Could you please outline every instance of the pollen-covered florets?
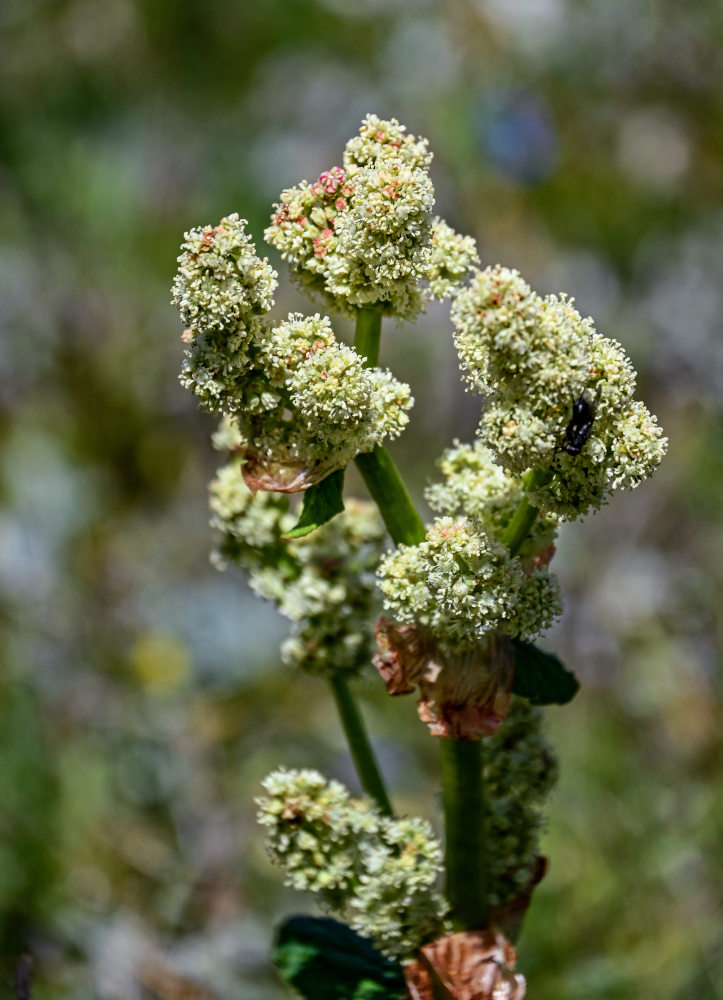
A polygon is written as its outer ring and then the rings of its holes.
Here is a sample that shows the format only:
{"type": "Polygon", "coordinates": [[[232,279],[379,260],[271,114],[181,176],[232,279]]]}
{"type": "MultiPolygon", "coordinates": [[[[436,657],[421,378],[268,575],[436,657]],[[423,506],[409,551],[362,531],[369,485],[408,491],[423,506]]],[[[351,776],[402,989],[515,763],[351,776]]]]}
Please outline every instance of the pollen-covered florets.
{"type": "Polygon", "coordinates": [[[474,237],[460,235],[442,219],[436,217],[432,224],[430,261],[426,277],[428,284],[426,295],[430,298],[440,301],[451,297],[458,292],[465,277],[479,265],[479,257],[474,237]]]}
{"type": "Polygon", "coordinates": [[[487,814],[488,874],[488,898],[492,906],[501,906],[530,889],[539,860],[539,842],[546,823],[541,809],[557,779],[558,767],[554,751],[542,732],[543,713],[524,699],[513,697],[507,719],[497,731],[483,742],[483,767],[487,814]]]}
{"type": "Polygon", "coordinates": [[[320,773],[312,770],[299,771],[280,769],[267,777],[262,784],[267,794],[258,800],[258,822],[267,828],[267,848],[272,861],[284,868],[286,884],[296,889],[320,893],[329,906],[342,907],[354,885],[359,836],[364,832],[375,833],[380,817],[369,799],[352,800],[346,788],[339,782],[325,779],[320,773]]]}
{"type": "Polygon", "coordinates": [[[211,524],[219,539],[212,559],[220,569],[232,562],[248,570],[251,587],[261,596],[274,602],[282,614],[294,623],[292,635],[282,645],[282,658],[288,664],[312,673],[358,672],[370,663],[373,647],[371,623],[378,608],[374,575],[385,539],[385,529],[374,504],[348,500],[343,512],[305,538],[285,539],[283,534],[295,525],[288,495],[263,491],[253,494],[244,482],[242,463],[237,459],[221,469],[210,487],[211,524]]]}
{"type": "Polygon", "coordinates": [[[556,579],[544,570],[534,570],[528,579],[520,559],[511,557],[503,544],[492,539],[483,527],[463,518],[456,521],[450,517],[437,519],[427,531],[426,540],[415,546],[402,545],[382,559],[378,573],[386,607],[401,623],[415,623],[428,629],[437,638],[453,648],[475,646],[492,631],[499,630],[509,635],[532,638],[548,627],[559,614],[561,607],[556,579]],[[532,593],[536,598],[533,606],[522,606],[532,593]]]}
{"type": "Polygon", "coordinates": [[[344,166],[349,176],[353,176],[358,169],[377,160],[388,156],[401,158],[409,167],[428,168],[434,155],[428,150],[428,140],[407,133],[406,128],[395,119],[383,120],[370,113],[362,122],[358,135],[352,138],[346,143],[344,155],[344,166]]]}
{"type": "MultiPolygon", "coordinates": [[[[173,287],[174,300],[187,327],[182,338],[186,348],[180,381],[199,398],[202,405],[212,413],[232,413],[245,408],[259,408],[260,396],[249,386],[249,374],[253,366],[254,344],[263,329],[262,314],[271,308],[278,277],[268,262],[257,257],[253,243],[245,231],[246,221],[234,214],[224,218],[217,226],[192,229],[186,234],[173,287]]],[[[270,396],[260,403],[262,407],[276,405],[277,399],[270,396]]]]}
{"type": "Polygon", "coordinates": [[[319,894],[326,906],[343,914],[353,929],[372,939],[383,952],[395,958],[409,955],[427,939],[443,932],[447,904],[434,887],[442,867],[442,850],[428,823],[416,818],[394,819],[382,816],[369,798],[352,799],[342,784],[324,779],[318,772],[278,770],[262,782],[267,795],[259,799],[259,822],[267,828],[268,848],[272,860],[286,871],[286,884],[319,894]]]}
{"type": "Polygon", "coordinates": [[[359,135],[347,142],[343,165],[323,172],[314,184],[303,183],[283,191],[264,237],[291,265],[293,275],[307,291],[321,293],[331,307],[352,316],[358,308],[372,306],[403,319],[413,319],[424,307],[425,299],[448,297],[478,259],[473,239],[459,236],[442,221],[431,216],[435,193],[427,170],[431,159],[426,140],[409,135],[396,120],[383,121],[372,115],[363,121],[359,135]]]}
{"type": "Polygon", "coordinates": [[[440,935],[445,928],[444,919],[449,905],[434,887],[443,866],[442,848],[428,823],[418,818],[381,820],[376,842],[370,841],[364,853],[364,861],[353,896],[349,899],[349,920],[352,927],[365,936],[372,938],[386,955],[396,958],[411,955],[424,941],[440,935]]]}
{"type": "Polygon", "coordinates": [[[252,316],[266,313],[273,306],[273,296],[278,283],[276,273],[267,260],[257,257],[254,243],[244,230],[248,222],[234,213],[222,219],[218,225],[195,228],[186,233],[178,261],[180,266],[173,287],[174,299],[183,320],[193,336],[212,331],[229,334],[247,326],[252,316]]]}
{"type": "MultiPolygon", "coordinates": [[[[408,386],[381,369],[367,368],[354,349],[336,341],[329,319],[318,314],[307,317],[297,313],[273,327],[254,321],[252,342],[245,349],[231,350],[236,335],[208,348],[207,363],[198,367],[188,381],[207,406],[232,416],[234,439],[235,445],[257,464],[256,489],[301,489],[347,464],[359,453],[371,451],[385,439],[397,437],[408,421],[407,412],[414,403],[408,386]]],[[[201,336],[194,347],[193,362],[197,363],[199,350],[206,349],[206,335],[201,336]]]]}
{"type": "Polygon", "coordinates": [[[665,451],[666,442],[654,419],[641,404],[634,403],[635,373],[620,345],[597,334],[590,319],[583,319],[568,298],[551,295],[542,299],[513,271],[497,266],[478,273],[470,286],[458,295],[452,311],[456,326],[455,339],[467,383],[487,398],[478,433],[502,466],[519,476],[533,468],[545,473],[546,484],[535,489],[531,500],[542,509],[570,519],[600,506],[613,488],[635,486],[653,472],[665,451]],[[574,410],[584,399],[588,424],[580,436],[569,441],[574,410]]]}
{"type": "Polygon", "coordinates": [[[293,275],[307,291],[322,294],[333,307],[345,312],[345,305],[327,285],[327,278],[330,272],[344,271],[345,267],[337,252],[336,226],[339,215],[347,210],[349,199],[355,189],[345,180],[342,168],[334,167],[324,172],[314,184],[304,181],[300,185],[283,190],[270,223],[264,234],[266,241],[280,251],[282,258],[290,263],[293,275]]]}
{"type": "Polygon", "coordinates": [[[492,448],[501,464],[519,475],[534,465],[546,464],[551,460],[569,418],[570,405],[584,386],[589,367],[591,327],[589,321],[582,319],[569,301],[552,296],[544,299],[533,292],[516,271],[497,266],[478,273],[470,286],[460,293],[453,306],[453,317],[457,327],[455,339],[466,380],[475,391],[484,393],[488,401],[482,416],[480,437],[492,448]]]}
{"type": "Polygon", "coordinates": [[[260,355],[272,385],[284,388],[285,405],[273,413],[262,423],[256,418],[241,428],[257,452],[262,434],[266,433],[265,452],[272,456],[279,445],[274,435],[275,428],[281,425],[287,445],[293,441],[294,456],[308,465],[323,461],[330,468],[342,468],[360,452],[369,452],[387,437],[397,437],[408,421],[407,412],[413,402],[408,386],[396,380],[387,372],[365,367],[361,358],[354,349],[336,341],[327,317],[292,314],[287,322],[266,333],[260,355]],[[292,409],[293,421],[289,425],[283,409],[292,409]]]}
{"type": "Polygon", "coordinates": [[[402,318],[411,318],[421,310],[421,294],[417,286],[428,274],[431,260],[431,212],[434,202],[432,182],[424,169],[408,166],[400,157],[386,157],[360,169],[354,177],[354,193],[347,210],[337,220],[337,254],[344,262],[344,269],[330,269],[327,280],[330,291],[355,306],[378,305],[402,318]]]}

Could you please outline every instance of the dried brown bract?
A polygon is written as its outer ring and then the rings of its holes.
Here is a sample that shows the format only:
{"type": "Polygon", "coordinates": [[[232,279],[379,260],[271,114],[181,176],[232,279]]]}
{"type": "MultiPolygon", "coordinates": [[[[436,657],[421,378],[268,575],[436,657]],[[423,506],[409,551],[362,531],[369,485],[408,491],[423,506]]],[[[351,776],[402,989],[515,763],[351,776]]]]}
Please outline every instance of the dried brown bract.
{"type": "Polygon", "coordinates": [[[441,938],[421,948],[419,961],[404,967],[408,991],[408,1000],[524,1000],[526,989],[525,977],[514,971],[517,957],[513,946],[500,930],[486,930],[461,932],[441,938]]]}
{"type": "Polygon", "coordinates": [[[514,672],[514,662],[510,640],[505,636],[495,633],[470,650],[452,651],[443,647],[425,630],[419,626],[399,624],[382,617],[377,623],[375,634],[378,650],[372,661],[391,695],[409,694],[419,687],[418,715],[428,725],[431,735],[459,740],[477,740],[496,731],[506,717],[514,672]]]}

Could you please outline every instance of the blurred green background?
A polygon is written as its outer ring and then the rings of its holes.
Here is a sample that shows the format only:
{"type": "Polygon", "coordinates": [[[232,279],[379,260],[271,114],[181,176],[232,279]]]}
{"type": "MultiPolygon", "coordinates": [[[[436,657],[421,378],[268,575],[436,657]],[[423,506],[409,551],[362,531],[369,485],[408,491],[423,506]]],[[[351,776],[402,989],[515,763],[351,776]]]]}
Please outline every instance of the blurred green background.
{"type": "MultiPolygon", "coordinates": [[[[534,1000],[712,1000],[723,997],[723,758],[719,615],[723,575],[720,523],[723,483],[723,10],[719,0],[597,0],[264,0],[176,0],[4,0],[0,6],[0,603],[0,995],[10,995],[13,969],[28,942],[35,957],[35,997],[57,1000],[134,1000],[182,996],[176,977],[189,977],[223,1000],[280,1000],[285,994],[267,960],[272,921],[313,904],[282,889],[264,854],[251,801],[265,772],[278,765],[316,766],[356,786],[328,693],[321,682],[281,670],[276,652],[286,625],[249,593],[241,576],[210,568],[206,486],[217,461],[208,439],[214,424],[177,385],[181,329],[168,292],[183,231],[238,210],[259,238],[279,190],[339,162],[343,145],[367,112],[396,117],[432,142],[438,210],[458,229],[477,236],[483,260],[519,267],[538,292],[568,291],[604,334],[622,340],[641,373],[641,393],[670,435],[670,454],[652,482],[564,532],[555,562],[566,596],[566,619],[545,639],[581,677],[584,690],[570,707],[549,711],[549,730],[563,765],[544,848],[552,860],[520,941],[520,962],[534,1000]]],[[[411,431],[392,451],[419,494],[445,444],[473,435],[480,402],[461,390],[446,313],[435,307],[416,329],[387,326],[382,359],[416,391],[411,431]]],[[[437,746],[416,720],[413,699],[390,701],[371,672],[358,690],[399,807],[439,822],[437,746]]],[[[310,307],[287,282],[283,267],[277,314],[310,307]]]]}

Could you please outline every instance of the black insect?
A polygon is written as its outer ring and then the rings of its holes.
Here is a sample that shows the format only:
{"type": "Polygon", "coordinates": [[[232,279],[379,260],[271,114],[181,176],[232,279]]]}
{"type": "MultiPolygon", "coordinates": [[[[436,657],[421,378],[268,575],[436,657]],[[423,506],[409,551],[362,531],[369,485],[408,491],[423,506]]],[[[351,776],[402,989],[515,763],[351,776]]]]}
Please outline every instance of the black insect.
{"type": "Polygon", "coordinates": [[[592,429],[602,388],[598,387],[597,393],[593,401],[587,390],[583,391],[579,398],[573,402],[572,411],[572,416],[565,430],[561,450],[573,456],[578,455],[589,437],[592,429]]]}

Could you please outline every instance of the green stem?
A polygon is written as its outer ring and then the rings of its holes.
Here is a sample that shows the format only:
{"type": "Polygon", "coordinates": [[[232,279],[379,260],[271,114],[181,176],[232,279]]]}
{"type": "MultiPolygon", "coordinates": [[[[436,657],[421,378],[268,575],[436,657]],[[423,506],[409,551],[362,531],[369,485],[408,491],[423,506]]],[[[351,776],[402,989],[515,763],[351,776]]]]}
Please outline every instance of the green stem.
{"type": "Polygon", "coordinates": [[[485,928],[488,921],[486,856],[485,843],[486,830],[482,767],[482,743],[475,741],[458,741],[442,738],[441,743],[444,812],[445,822],[445,863],[446,877],[445,894],[452,907],[452,917],[458,927],[465,930],[485,928]]]}
{"type": "Polygon", "coordinates": [[[403,480],[387,450],[380,446],[370,453],[359,454],[355,460],[371,496],[377,504],[388,531],[395,544],[415,545],[425,540],[426,534],[424,524],[412,502],[403,480]]]}
{"type": "MultiPolygon", "coordinates": [[[[446,835],[445,857],[446,865],[446,895],[452,907],[453,917],[459,927],[466,929],[486,927],[488,916],[486,889],[485,812],[482,779],[482,750],[481,743],[441,739],[443,791],[446,835]]],[[[386,449],[378,447],[373,452],[356,456],[356,463],[372,497],[376,502],[394,544],[418,544],[426,538],[424,523],[413,505],[403,481],[386,449]]],[[[365,357],[367,366],[377,365],[381,317],[375,310],[359,310],[354,344],[357,352],[365,357]]]]}
{"type": "Polygon", "coordinates": [[[375,367],[378,363],[382,318],[381,312],[374,308],[363,308],[358,310],[355,331],[354,346],[357,354],[365,359],[365,367],[375,367]]]}
{"type": "Polygon", "coordinates": [[[330,676],[329,681],[358,775],[363,788],[377,803],[381,811],[387,815],[393,815],[393,811],[384,782],[369,739],[364,722],[349,688],[346,678],[341,674],[337,673],[330,676]]]}
{"type": "MultiPolygon", "coordinates": [[[[424,524],[412,502],[404,482],[391,457],[384,447],[378,446],[373,452],[357,455],[356,462],[370,494],[376,503],[391,537],[395,544],[417,544],[424,539],[426,534],[424,524]]],[[[365,358],[365,367],[375,367],[378,362],[382,315],[377,308],[358,309],[355,332],[354,346],[357,353],[365,358]]]]}
{"type": "MultiPolygon", "coordinates": [[[[531,505],[526,494],[520,502],[504,532],[501,539],[513,556],[517,554],[539,514],[539,509],[531,505]]],[[[551,475],[550,470],[532,469],[525,476],[523,480],[523,489],[527,492],[542,487],[550,481],[551,475]]]]}

